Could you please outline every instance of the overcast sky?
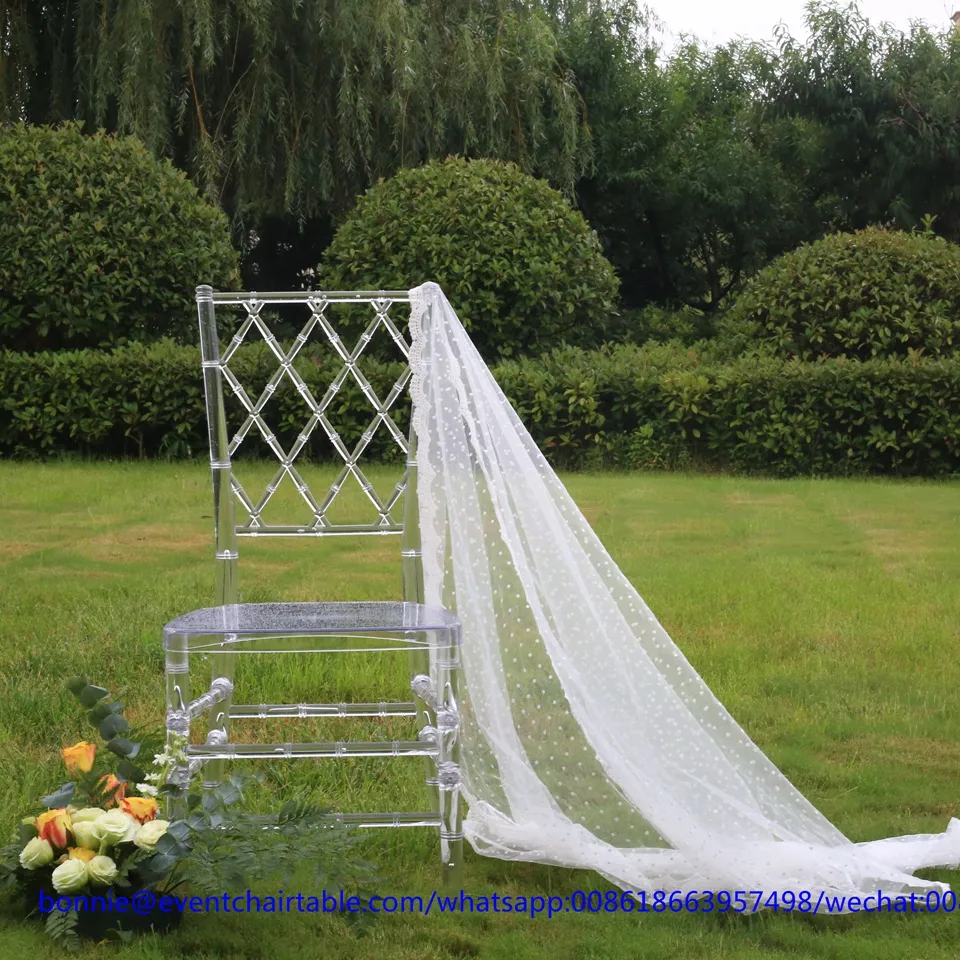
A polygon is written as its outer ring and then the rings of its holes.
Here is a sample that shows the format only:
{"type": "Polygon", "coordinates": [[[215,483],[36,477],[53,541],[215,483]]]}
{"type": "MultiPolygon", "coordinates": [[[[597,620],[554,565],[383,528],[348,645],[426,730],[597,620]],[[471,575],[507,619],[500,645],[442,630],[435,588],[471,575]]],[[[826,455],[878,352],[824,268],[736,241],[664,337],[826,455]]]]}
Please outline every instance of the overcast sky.
{"type": "MultiPolygon", "coordinates": [[[[721,44],[739,36],[751,39],[772,41],[774,28],[782,20],[795,38],[805,38],[807,34],[804,24],[804,0],[693,0],[646,0],[647,4],[666,25],[667,31],[663,36],[665,46],[672,47],[682,33],[693,34],[712,45],[721,44]]],[[[888,22],[905,31],[912,19],[922,20],[933,28],[949,27],[951,14],[960,8],[960,0],[860,0],[860,10],[873,22],[888,22]]]]}

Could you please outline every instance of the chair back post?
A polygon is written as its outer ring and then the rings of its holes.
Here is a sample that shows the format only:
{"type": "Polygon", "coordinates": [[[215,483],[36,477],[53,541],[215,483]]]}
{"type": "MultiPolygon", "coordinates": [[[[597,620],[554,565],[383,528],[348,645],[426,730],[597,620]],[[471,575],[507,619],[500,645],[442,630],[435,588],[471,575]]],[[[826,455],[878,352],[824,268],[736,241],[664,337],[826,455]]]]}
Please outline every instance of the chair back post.
{"type": "MultiPolygon", "coordinates": [[[[226,419],[219,343],[212,287],[202,284],[196,290],[212,481],[215,548],[215,606],[236,605],[239,601],[238,578],[238,548],[229,436],[226,419]]],[[[227,696],[210,711],[207,720],[207,737],[214,733],[226,740],[229,735],[231,697],[227,696]]],[[[236,658],[227,654],[216,654],[211,657],[212,676],[233,682],[236,658]]],[[[217,758],[204,766],[204,786],[211,788],[222,782],[225,771],[225,762],[217,758]]]]}
{"type": "MultiPolygon", "coordinates": [[[[408,603],[425,604],[425,596],[422,559],[422,548],[419,524],[418,499],[417,439],[413,424],[413,411],[411,407],[411,418],[406,466],[406,485],[404,495],[403,529],[401,541],[401,559],[403,598],[408,603]]],[[[425,760],[425,781],[432,812],[440,812],[440,786],[436,762],[428,756],[425,760]]],[[[413,648],[409,656],[411,677],[433,676],[429,649],[413,648]]],[[[437,713],[414,689],[418,730],[437,727],[437,713]]]]}
{"type": "Polygon", "coordinates": [[[417,441],[412,422],[409,433],[404,499],[403,528],[401,540],[401,554],[403,593],[404,600],[412,603],[423,604],[425,600],[423,577],[421,541],[418,519],[417,488],[417,441]]]}
{"type": "Polygon", "coordinates": [[[238,602],[238,552],[234,498],[232,488],[229,440],[225,411],[223,381],[220,363],[220,352],[212,287],[205,285],[197,287],[196,293],[199,321],[201,351],[212,478],[216,567],[215,606],[234,604],[238,602]]]}

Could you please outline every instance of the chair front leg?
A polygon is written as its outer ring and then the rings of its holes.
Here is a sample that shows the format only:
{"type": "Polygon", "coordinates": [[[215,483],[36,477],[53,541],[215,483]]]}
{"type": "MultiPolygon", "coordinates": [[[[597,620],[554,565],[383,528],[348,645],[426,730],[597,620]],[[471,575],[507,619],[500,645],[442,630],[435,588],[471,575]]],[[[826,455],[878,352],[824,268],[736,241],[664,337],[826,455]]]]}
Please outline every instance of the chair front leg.
{"type": "Polygon", "coordinates": [[[437,733],[438,751],[436,760],[438,785],[442,882],[445,889],[454,891],[462,889],[463,836],[460,799],[461,777],[460,719],[458,705],[458,663],[444,658],[437,663],[438,678],[437,733]]]}

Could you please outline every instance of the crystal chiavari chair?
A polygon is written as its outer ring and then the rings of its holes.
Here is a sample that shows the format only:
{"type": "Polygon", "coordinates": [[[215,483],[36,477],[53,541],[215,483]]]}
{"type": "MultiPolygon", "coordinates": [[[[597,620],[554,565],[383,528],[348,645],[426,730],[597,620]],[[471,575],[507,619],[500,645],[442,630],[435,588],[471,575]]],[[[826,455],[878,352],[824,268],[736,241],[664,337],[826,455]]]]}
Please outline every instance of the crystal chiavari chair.
{"type": "Polygon", "coordinates": [[[412,428],[406,437],[391,417],[391,409],[407,387],[411,374],[409,363],[382,402],[357,362],[377,331],[385,331],[409,361],[409,347],[390,309],[410,302],[406,292],[360,292],[224,293],[202,285],[197,293],[214,503],[216,606],[191,612],[164,627],[168,745],[187,743],[184,762],[174,775],[183,784],[201,771],[204,789],[214,789],[223,780],[226,761],[270,758],[425,757],[430,811],[340,814],[336,818],[358,827],[431,827],[439,829],[443,881],[447,887],[459,887],[462,852],[457,692],[460,623],[450,611],[425,607],[416,497],[416,439],[412,428]],[[238,591],[238,538],[388,535],[401,535],[402,601],[366,602],[240,603],[238,591]],[[336,653],[353,655],[388,651],[409,652],[412,702],[240,704],[233,699],[236,657],[242,654],[336,653]],[[253,718],[416,718],[416,738],[408,741],[385,741],[247,744],[233,740],[233,722],[253,718]],[[389,497],[381,498],[358,462],[379,427],[384,426],[404,455],[405,471],[389,497]],[[253,428],[279,460],[279,468],[259,498],[250,497],[233,472],[232,457],[253,428]],[[264,421],[264,408],[285,377],[292,383],[311,415],[288,451],[264,421]],[[350,376],[373,408],[373,420],[350,450],[327,416],[328,406],[350,376]],[[318,426],[344,463],[323,497],[316,498],[295,462],[318,426]],[[229,365],[248,336],[261,336],[279,365],[254,402],[229,365]],[[342,366],[320,399],[316,398],[293,362],[313,336],[329,344],[342,366]],[[268,524],[264,512],[284,477],[290,477],[313,517],[306,524],[268,524]],[[376,513],[370,523],[340,523],[329,512],[350,475],[356,479],[376,513]],[[328,316],[332,304],[373,313],[355,347],[347,348],[328,316]],[[306,322],[287,348],[270,329],[263,309],[290,307],[306,308],[306,322]],[[190,655],[207,656],[213,673],[208,688],[191,700],[190,655]],[[221,354],[216,307],[245,311],[229,344],[221,354]],[[230,437],[225,410],[225,383],[247,414],[240,428],[230,437]],[[206,716],[205,742],[191,743],[191,725],[206,716]],[[403,497],[402,518],[394,516],[403,497]]]}

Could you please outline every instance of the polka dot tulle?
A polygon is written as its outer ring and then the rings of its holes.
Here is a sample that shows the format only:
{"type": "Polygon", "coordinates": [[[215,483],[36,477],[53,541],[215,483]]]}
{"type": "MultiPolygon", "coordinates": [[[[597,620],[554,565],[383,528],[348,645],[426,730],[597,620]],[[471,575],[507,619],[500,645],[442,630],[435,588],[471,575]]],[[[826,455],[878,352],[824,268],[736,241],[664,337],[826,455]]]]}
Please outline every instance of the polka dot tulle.
{"type": "Polygon", "coordinates": [[[823,890],[847,895],[946,888],[910,875],[922,866],[960,866],[960,821],[952,820],[947,832],[856,844],[847,839],[796,790],[746,735],[705,684],[607,553],[512,409],[436,283],[411,290],[412,392],[418,448],[418,488],[426,600],[458,612],[463,628],[462,736],[468,839],[478,852],[496,857],[594,869],[629,890],[823,890]]]}

